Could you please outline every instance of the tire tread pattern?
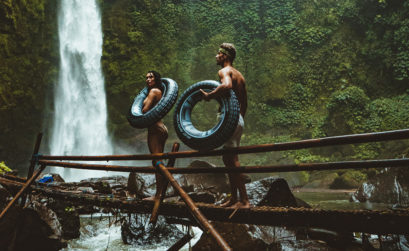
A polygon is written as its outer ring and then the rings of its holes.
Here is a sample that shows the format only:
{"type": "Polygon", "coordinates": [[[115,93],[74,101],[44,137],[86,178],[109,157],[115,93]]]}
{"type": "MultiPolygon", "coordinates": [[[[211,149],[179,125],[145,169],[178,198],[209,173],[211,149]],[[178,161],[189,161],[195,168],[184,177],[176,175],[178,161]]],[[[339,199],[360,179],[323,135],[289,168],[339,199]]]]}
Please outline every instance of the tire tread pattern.
{"type": "Polygon", "coordinates": [[[238,124],[240,113],[240,106],[236,96],[232,90],[227,94],[220,98],[219,102],[223,107],[226,112],[221,125],[216,131],[206,137],[192,137],[183,126],[183,122],[181,117],[180,112],[185,101],[187,99],[194,93],[201,89],[208,89],[213,90],[221,83],[211,80],[206,80],[194,84],[187,89],[181,96],[177,102],[174,115],[174,127],[179,138],[185,144],[193,149],[200,150],[210,150],[221,146],[232,136],[238,124]]]}

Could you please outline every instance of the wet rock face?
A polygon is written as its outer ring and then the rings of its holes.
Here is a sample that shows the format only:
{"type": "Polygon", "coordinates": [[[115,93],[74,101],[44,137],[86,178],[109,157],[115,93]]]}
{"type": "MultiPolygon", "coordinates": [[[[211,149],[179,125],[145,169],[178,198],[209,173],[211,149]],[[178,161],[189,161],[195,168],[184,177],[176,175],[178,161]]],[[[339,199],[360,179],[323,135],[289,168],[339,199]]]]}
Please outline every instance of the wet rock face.
{"type": "Polygon", "coordinates": [[[276,177],[269,177],[247,184],[246,185],[248,196],[251,204],[259,206],[297,206],[297,202],[290,189],[287,183],[284,179],[276,177]]]}
{"type": "MultiPolygon", "coordinates": [[[[7,213],[0,223],[0,244],[1,250],[53,250],[59,250],[66,246],[59,237],[60,232],[54,232],[55,228],[51,228],[50,225],[45,222],[36,210],[38,209],[29,208],[23,209],[17,206],[7,213]]],[[[58,228],[58,221],[49,214],[45,213],[43,216],[49,219],[53,226],[58,228]]]]}
{"type": "Polygon", "coordinates": [[[52,238],[57,239],[61,239],[62,237],[62,227],[59,221],[56,213],[43,204],[37,201],[32,201],[28,207],[32,209],[37,212],[37,213],[44,222],[50,227],[53,234],[52,233],[52,238]]]}
{"type": "Polygon", "coordinates": [[[62,231],[62,238],[68,240],[80,237],[80,220],[78,211],[71,207],[70,207],[68,203],[64,203],[60,201],[57,201],[53,199],[48,199],[47,207],[51,208],[56,214],[61,225],[62,231]]]}
{"type": "MultiPolygon", "coordinates": [[[[293,229],[288,229],[284,227],[259,226],[253,225],[213,222],[214,227],[234,250],[287,250],[296,250],[298,249],[309,250],[308,247],[314,248],[317,247],[326,247],[326,245],[321,245],[316,241],[311,240],[301,244],[297,239],[297,231],[293,229]],[[285,242],[280,241],[285,239],[285,242]]],[[[268,177],[263,179],[256,181],[246,185],[248,195],[251,204],[258,206],[289,206],[293,207],[300,206],[296,199],[293,195],[285,179],[274,177],[268,177]]],[[[193,248],[193,250],[220,250],[213,238],[209,235],[203,234],[200,239],[193,248]]]]}
{"type": "Polygon", "coordinates": [[[7,189],[5,189],[0,183],[0,210],[4,208],[7,204],[8,198],[12,197],[11,196],[11,195],[7,189]]]}
{"type": "MultiPolygon", "coordinates": [[[[213,174],[209,173],[210,174],[188,174],[184,175],[187,181],[187,185],[193,185],[196,191],[198,189],[200,190],[204,188],[209,189],[213,192],[225,193],[230,192],[230,188],[228,179],[226,174],[220,173],[213,174]]],[[[194,160],[196,161],[191,162],[188,168],[195,168],[202,167],[213,168],[217,168],[213,164],[207,163],[209,162],[198,160],[194,160]]]]}
{"type": "MultiPolygon", "coordinates": [[[[336,249],[331,249],[328,245],[321,241],[300,239],[297,235],[296,231],[282,227],[262,226],[214,222],[213,225],[233,250],[245,251],[250,250],[256,251],[261,250],[275,250],[279,251],[284,250],[338,250],[336,249]]],[[[193,248],[193,251],[206,251],[221,250],[220,248],[211,236],[203,234],[201,238],[193,248]]],[[[339,249],[342,250],[352,250],[350,249],[339,249]]]]}
{"type": "Polygon", "coordinates": [[[363,183],[353,195],[350,200],[363,202],[367,201],[381,203],[396,204],[405,206],[409,206],[409,184],[408,177],[409,173],[407,170],[395,169],[387,169],[373,177],[367,182],[363,183]]]}
{"type": "MultiPolygon", "coordinates": [[[[240,224],[225,223],[213,222],[212,224],[219,233],[223,238],[230,246],[234,250],[268,250],[269,244],[262,240],[263,239],[253,237],[249,232],[250,230],[248,225],[240,224]]],[[[211,236],[203,234],[199,241],[193,247],[192,251],[203,251],[220,250],[220,248],[211,236]]]]}
{"type": "MultiPolygon", "coordinates": [[[[189,197],[195,202],[200,202],[210,204],[214,204],[216,201],[216,199],[215,195],[209,192],[205,191],[200,191],[202,192],[194,192],[188,193],[189,197]]],[[[183,201],[181,198],[179,201],[183,201]]]]}
{"type": "Polygon", "coordinates": [[[130,215],[129,217],[125,217],[122,222],[121,227],[121,234],[123,242],[127,244],[135,244],[154,247],[157,244],[164,244],[164,241],[169,241],[169,243],[175,243],[185,235],[174,225],[166,223],[165,218],[159,215],[157,222],[155,226],[149,223],[150,215],[130,215]]]}

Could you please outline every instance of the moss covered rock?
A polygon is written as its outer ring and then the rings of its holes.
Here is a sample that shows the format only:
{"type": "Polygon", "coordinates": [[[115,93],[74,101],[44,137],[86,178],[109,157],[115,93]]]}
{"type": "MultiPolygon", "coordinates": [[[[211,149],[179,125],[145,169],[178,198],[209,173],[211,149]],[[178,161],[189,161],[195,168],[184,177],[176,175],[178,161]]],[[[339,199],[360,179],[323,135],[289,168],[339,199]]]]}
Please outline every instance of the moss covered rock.
{"type": "Polygon", "coordinates": [[[356,170],[350,170],[343,173],[334,179],[333,183],[330,186],[331,189],[348,189],[357,188],[365,181],[367,177],[366,174],[356,170]]]}

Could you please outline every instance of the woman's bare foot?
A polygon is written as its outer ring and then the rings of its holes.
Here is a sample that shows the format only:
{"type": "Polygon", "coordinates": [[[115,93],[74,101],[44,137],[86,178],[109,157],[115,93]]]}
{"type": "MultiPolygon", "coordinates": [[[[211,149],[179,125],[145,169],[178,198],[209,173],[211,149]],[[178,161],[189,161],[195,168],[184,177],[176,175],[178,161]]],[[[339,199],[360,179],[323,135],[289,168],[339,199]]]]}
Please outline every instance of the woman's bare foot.
{"type": "Polygon", "coordinates": [[[230,206],[230,208],[250,208],[251,206],[252,205],[248,202],[244,202],[238,201],[240,202],[237,202],[230,206]]]}
{"type": "Polygon", "coordinates": [[[149,197],[144,198],[141,200],[150,201],[154,201],[155,200],[155,196],[151,196],[149,197]]]}
{"type": "Polygon", "coordinates": [[[230,207],[235,204],[237,203],[237,199],[231,198],[229,200],[219,205],[222,207],[230,207]]]}

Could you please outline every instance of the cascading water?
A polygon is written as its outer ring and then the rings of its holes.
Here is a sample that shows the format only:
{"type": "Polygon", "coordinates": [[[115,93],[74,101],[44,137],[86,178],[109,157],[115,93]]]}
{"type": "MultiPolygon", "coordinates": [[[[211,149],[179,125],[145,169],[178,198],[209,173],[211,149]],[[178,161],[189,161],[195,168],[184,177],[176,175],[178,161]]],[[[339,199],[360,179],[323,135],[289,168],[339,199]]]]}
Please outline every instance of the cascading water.
{"type": "MultiPolygon", "coordinates": [[[[103,76],[101,71],[102,39],[102,32],[100,12],[95,0],[62,0],[60,4],[58,25],[59,29],[60,57],[61,59],[59,81],[55,89],[53,134],[50,143],[50,150],[52,155],[97,155],[112,154],[113,152],[106,125],[107,117],[107,110],[103,76]]],[[[94,229],[87,227],[81,237],[69,242],[67,250],[77,249],[78,247],[95,250],[107,250],[109,245],[111,250],[140,250],[142,247],[132,247],[122,243],[120,225],[115,225],[110,228],[111,224],[105,223],[98,225],[94,229]]],[[[113,175],[112,172],[67,170],[56,168],[51,171],[60,173],[66,181],[76,181],[87,178],[100,176],[113,175]]],[[[161,246],[150,250],[161,250],[168,249],[161,246]]],[[[197,234],[195,241],[201,236],[197,234]]]]}
{"type": "MultiPolygon", "coordinates": [[[[107,109],[103,75],[101,70],[102,38],[101,18],[98,6],[95,0],[65,0],[60,2],[58,26],[59,32],[60,58],[60,65],[59,82],[55,89],[53,134],[50,143],[50,150],[52,155],[94,155],[113,154],[107,129],[107,109]]],[[[74,181],[90,177],[104,176],[106,172],[66,170],[62,173],[61,168],[56,168],[52,171],[60,172],[67,181],[74,181]]]]}

